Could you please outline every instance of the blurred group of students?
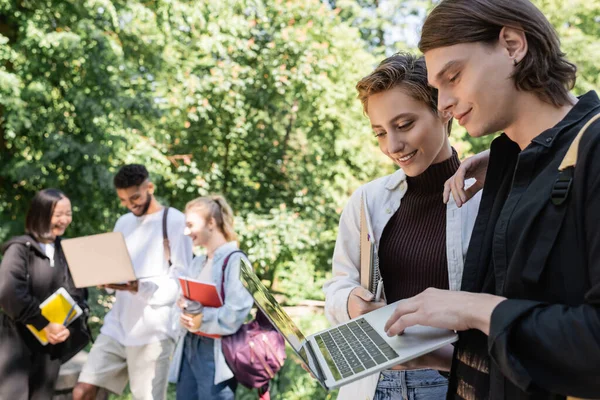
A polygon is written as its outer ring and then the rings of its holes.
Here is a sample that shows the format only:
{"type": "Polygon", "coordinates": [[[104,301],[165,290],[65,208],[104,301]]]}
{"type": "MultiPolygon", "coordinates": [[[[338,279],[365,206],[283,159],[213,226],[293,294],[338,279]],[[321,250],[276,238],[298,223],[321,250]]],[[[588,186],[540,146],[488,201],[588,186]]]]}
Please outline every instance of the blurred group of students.
{"type": "MultiPolygon", "coordinates": [[[[114,177],[116,192],[121,202],[130,212],[118,218],[113,231],[122,232],[135,270],[143,270],[149,277],[124,284],[106,285],[102,288],[115,294],[115,301],[105,317],[100,333],[94,342],[73,393],[73,399],[95,399],[99,387],[115,394],[122,394],[128,384],[134,399],[165,399],[169,380],[177,382],[177,399],[234,399],[236,382],[223,357],[218,336],[229,335],[235,332],[245,320],[254,302],[239,280],[240,253],[233,254],[225,270],[222,265],[226,256],[238,248],[237,237],[233,229],[233,212],[222,196],[200,197],[188,203],[184,213],[161,205],[154,195],[155,187],[144,165],[132,164],[123,166],[114,177]],[[177,279],[181,275],[219,284],[223,279],[226,302],[219,308],[206,307],[182,297],[177,279]],[[166,226],[171,257],[166,257],[163,242],[163,217],[167,209],[166,226]],[[194,245],[204,248],[204,255],[192,258],[194,245]]],[[[75,288],[61,246],[61,238],[72,221],[71,202],[67,195],[56,189],[45,189],[34,195],[26,219],[26,234],[9,240],[3,247],[4,256],[0,270],[0,399],[48,399],[52,397],[61,362],[60,344],[68,342],[73,328],[50,322],[42,315],[39,305],[60,287],[65,287],[76,301],[83,304],[87,301],[87,291],[75,288]],[[26,328],[27,323],[47,333],[49,346],[42,346],[26,328]]]]}

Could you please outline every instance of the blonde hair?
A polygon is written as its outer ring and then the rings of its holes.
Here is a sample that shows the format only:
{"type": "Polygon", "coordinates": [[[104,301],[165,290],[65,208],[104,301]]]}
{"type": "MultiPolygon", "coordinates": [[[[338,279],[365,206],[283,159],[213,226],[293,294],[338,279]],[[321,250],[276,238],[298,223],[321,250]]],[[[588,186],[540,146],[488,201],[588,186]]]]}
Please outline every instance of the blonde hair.
{"type": "MultiPolygon", "coordinates": [[[[405,52],[399,52],[385,59],[378,65],[374,71],[360,80],[356,86],[358,97],[362,104],[364,113],[368,113],[368,100],[370,96],[389,90],[396,87],[401,87],[405,93],[416,100],[421,102],[429,108],[434,115],[439,116],[438,107],[438,94],[437,90],[428,84],[426,63],[423,56],[419,57],[405,52]]],[[[449,135],[452,127],[452,119],[450,119],[447,125],[447,131],[449,135]]]]}
{"type": "Polygon", "coordinates": [[[226,241],[237,241],[237,235],[234,230],[234,221],[233,212],[226,200],[222,195],[211,195],[197,198],[187,203],[185,210],[187,212],[193,210],[200,211],[207,220],[213,218],[215,221],[219,230],[224,234],[226,241]]]}

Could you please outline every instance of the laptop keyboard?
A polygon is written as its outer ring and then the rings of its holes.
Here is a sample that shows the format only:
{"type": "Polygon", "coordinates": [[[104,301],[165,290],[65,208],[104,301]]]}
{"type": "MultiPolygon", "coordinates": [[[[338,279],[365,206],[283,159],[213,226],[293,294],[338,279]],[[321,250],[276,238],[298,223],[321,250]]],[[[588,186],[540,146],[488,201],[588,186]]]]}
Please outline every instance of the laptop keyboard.
{"type": "Polygon", "coordinates": [[[399,356],[385,341],[364,318],[361,318],[325,332],[321,334],[315,335],[315,339],[335,379],[339,380],[354,375],[399,356]]]}

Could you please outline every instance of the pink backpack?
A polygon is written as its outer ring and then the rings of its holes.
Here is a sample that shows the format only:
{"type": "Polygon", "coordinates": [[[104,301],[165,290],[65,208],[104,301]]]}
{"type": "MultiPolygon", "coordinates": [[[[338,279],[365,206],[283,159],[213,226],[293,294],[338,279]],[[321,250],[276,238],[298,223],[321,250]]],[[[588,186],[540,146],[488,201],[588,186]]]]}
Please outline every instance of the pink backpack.
{"type": "MultiPolygon", "coordinates": [[[[231,335],[222,337],[222,350],[228,365],[238,382],[249,388],[258,388],[260,400],[270,400],[270,395],[268,390],[270,381],[281,368],[286,357],[285,348],[285,341],[283,337],[272,325],[268,319],[261,311],[257,310],[256,319],[242,325],[236,333],[231,335]]],[[[224,302],[225,300],[225,292],[224,288],[225,270],[231,255],[243,251],[237,250],[228,255],[225,259],[223,265],[223,278],[221,290],[224,302]]]]}

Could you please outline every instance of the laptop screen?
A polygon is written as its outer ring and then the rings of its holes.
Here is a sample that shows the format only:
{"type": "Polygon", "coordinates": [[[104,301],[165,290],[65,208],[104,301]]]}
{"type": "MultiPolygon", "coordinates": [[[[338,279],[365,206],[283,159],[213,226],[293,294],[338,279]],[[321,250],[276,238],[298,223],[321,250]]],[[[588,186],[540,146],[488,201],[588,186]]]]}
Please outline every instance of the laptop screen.
{"type": "Polygon", "coordinates": [[[240,267],[240,277],[243,284],[253,297],[255,303],[258,307],[269,319],[276,328],[285,338],[291,346],[321,384],[325,388],[323,372],[317,361],[309,342],[307,342],[305,337],[296,325],[269,291],[262,283],[254,272],[250,263],[242,257],[240,267]]]}
{"type": "Polygon", "coordinates": [[[241,269],[241,281],[253,297],[257,306],[261,309],[297,352],[300,352],[305,341],[305,337],[296,325],[265,286],[262,283],[254,272],[248,261],[242,258],[241,269]]]}

